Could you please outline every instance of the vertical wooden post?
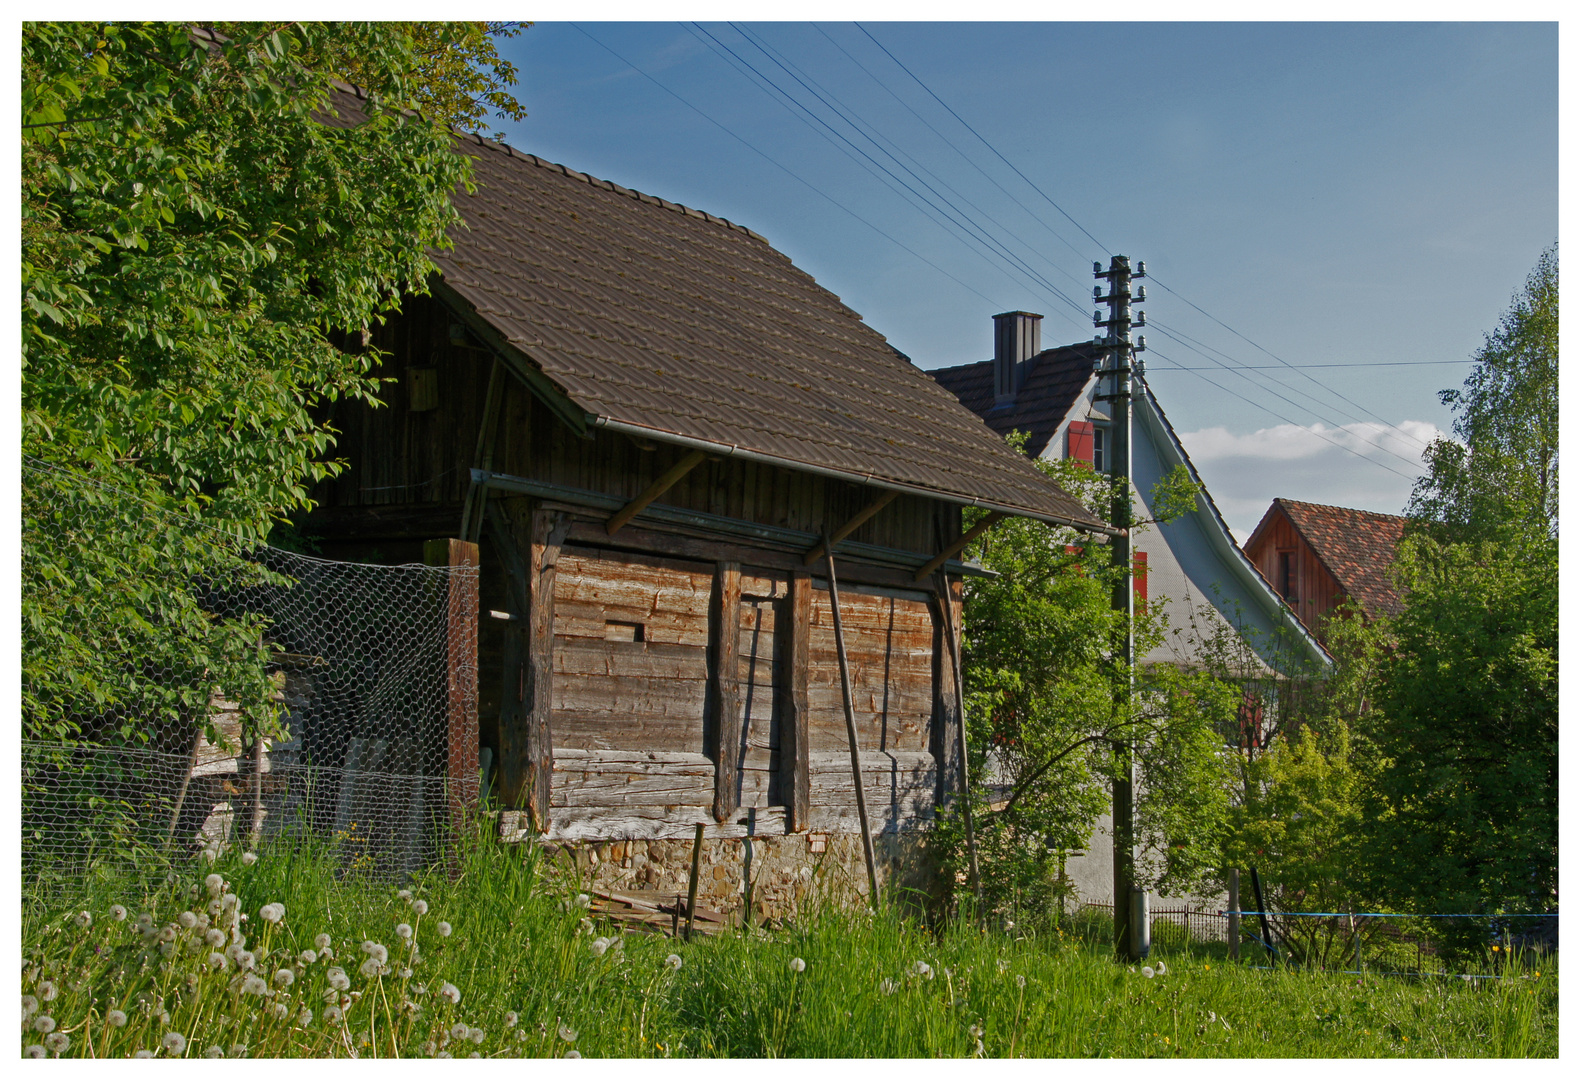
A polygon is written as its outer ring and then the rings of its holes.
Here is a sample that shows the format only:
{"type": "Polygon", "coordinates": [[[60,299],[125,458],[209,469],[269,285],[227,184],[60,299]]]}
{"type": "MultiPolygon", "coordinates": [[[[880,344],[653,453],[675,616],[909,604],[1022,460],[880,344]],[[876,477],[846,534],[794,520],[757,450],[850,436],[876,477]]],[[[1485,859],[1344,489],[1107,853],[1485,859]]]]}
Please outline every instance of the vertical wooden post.
{"type": "Polygon", "coordinates": [[[1231,867],[1228,871],[1228,935],[1229,957],[1232,961],[1239,959],[1241,929],[1240,924],[1240,907],[1239,870],[1231,867]]]}
{"type": "Polygon", "coordinates": [[[429,540],[424,547],[424,560],[428,565],[450,569],[441,597],[445,622],[446,736],[446,776],[447,796],[452,818],[458,826],[467,808],[475,808],[477,802],[479,734],[477,711],[477,657],[479,549],[476,544],[456,539],[429,540]]]}
{"type": "Polygon", "coordinates": [[[527,744],[528,712],[525,696],[530,633],[530,568],[525,542],[518,543],[517,533],[530,530],[530,516],[521,499],[510,498],[486,501],[483,505],[492,543],[504,568],[505,601],[510,620],[504,624],[501,665],[502,679],[499,722],[499,793],[502,807],[524,808],[531,783],[530,757],[527,744]]]}
{"type": "Polygon", "coordinates": [[[719,562],[716,566],[712,591],[707,716],[710,755],[715,763],[715,791],[713,813],[717,821],[724,822],[738,806],[738,763],[742,716],[739,676],[740,603],[741,590],[739,562],[719,562]]]}
{"type": "Polygon", "coordinates": [[[687,919],[684,939],[691,940],[694,922],[696,898],[700,868],[700,860],[704,831],[703,823],[696,823],[689,878],[687,908],[687,919]]]}
{"type": "Polygon", "coordinates": [[[783,636],[780,724],[780,787],[787,810],[789,832],[804,832],[810,828],[810,720],[808,697],[812,586],[809,572],[795,569],[789,578],[788,620],[776,624],[776,633],[783,636]]]}
{"type": "Polygon", "coordinates": [[[526,754],[530,781],[525,803],[539,832],[549,829],[553,758],[551,724],[552,698],[552,660],[554,629],[554,593],[558,562],[562,545],[569,528],[569,519],[561,512],[539,509],[531,517],[529,634],[522,700],[526,713],[526,754]]]}
{"type": "Polygon", "coordinates": [[[951,667],[955,707],[951,734],[955,741],[954,751],[958,761],[959,794],[964,819],[970,880],[978,907],[977,917],[982,917],[981,904],[982,898],[978,856],[970,798],[968,753],[966,745],[962,666],[960,654],[960,637],[957,631],[958,624],[955,618],[954,589],[941,568],[938,573],[939,585],[938,599],[943,616],[948,658],[951,667]]]}
{"type": "Polygon", "coordinates": [[[826,549],[826,562],[837,657],[840,672],[842,693],[856,800],[865,858],[869,879],[871,905],[875,911],[879,904],[879,889],[874,848],[867,811],[852,698],[851,681],[843,636],[833,552],[831,543],[826,549]]]}

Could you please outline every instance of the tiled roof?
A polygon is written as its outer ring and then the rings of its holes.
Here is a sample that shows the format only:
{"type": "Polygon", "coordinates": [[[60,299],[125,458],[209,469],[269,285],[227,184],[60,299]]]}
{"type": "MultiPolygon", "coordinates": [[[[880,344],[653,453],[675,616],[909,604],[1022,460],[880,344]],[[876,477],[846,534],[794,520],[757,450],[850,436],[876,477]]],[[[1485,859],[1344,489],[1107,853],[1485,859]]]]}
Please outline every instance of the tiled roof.
{"type": "MultiPolygon", "coordinates": [[[[765,455],[792,467],[832,470],[859,480],[898,485],[963,504],[977,503],[1036,517],[1103,528],[1087,510],[1008,448],[974,416],[760,235],[726,220],[603,181],[475,136],[466,136],[456,146],[473,159],[476,190],[454,198],[466,226],[452,230],[453,249],[433,255],[446,284],[543,373],[570,401],[597,420],[642,428],[661,441],[667,434],[765,455]]],[[[337,100],[341,124],[357,122],[356,100],[337,100]]]]}
{"type": "Polygon", "coordinates": [[[995,432],[1002,436],[1018,430],[1028,432],[1026,454],[1033,458],[1040,457],[1061,423],[1075,403],[1092,374],[1095,351],[1089,344],[1078,344],[1045,350],[1029,359],[1024,383],[1012,404],[995,409],[992,360],[929,371],[933,379],[956,396],[963,405],[979,416],[995,432]]]}
{"type": "Polygon", "coordinates": [[[1368,616],[1397,615],[1402,609],[1400,599],[1387,575],[1407,520],[1403,517],[1360,510],[1314,504],[1279,498],[1273,504],[1282,509],[1296,529],[1347,594],[1359,603],[1368,616]]]}

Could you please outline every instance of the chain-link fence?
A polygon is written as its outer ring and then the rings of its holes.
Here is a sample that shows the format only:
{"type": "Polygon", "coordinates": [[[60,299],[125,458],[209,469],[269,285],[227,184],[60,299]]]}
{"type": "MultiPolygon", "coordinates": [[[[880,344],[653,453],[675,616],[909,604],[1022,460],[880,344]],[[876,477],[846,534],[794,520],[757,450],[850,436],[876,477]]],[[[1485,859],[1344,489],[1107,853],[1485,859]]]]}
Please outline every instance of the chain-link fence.
{"type": "Polygon", "coordinates": [[[140,877],[166,874],[170,861],[295,833],[333,845],[346,869],[391,877],[431,861],[447,823],[475,795],[476,567],[353,564],[231,541],[157,498],[30,461],[23,468],[22,598],[23,628],[22,852],[29,885],[48,890],[106,868],[140,877]]]}

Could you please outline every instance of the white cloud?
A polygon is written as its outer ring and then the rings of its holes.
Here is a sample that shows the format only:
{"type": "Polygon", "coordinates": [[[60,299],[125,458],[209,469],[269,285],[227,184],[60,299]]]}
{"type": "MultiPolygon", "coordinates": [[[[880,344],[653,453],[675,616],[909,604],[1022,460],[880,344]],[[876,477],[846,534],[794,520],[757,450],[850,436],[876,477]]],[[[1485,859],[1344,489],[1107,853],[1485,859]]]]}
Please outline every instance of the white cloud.
{"type": "Polygon", "coordinates": [[[1238,540],[1246,540],[1275,497],[1397,514],[1403,511],[1415,479],[1422,473],[1421,456],[1427,444],[1446,433],[1428,421],[1405,421],[1399,424],[1359,423],[1339,427],[1283,425],[1235,435],[1222,426],[1181,433],[1180,438],[1207,487],[1238,540]]]}

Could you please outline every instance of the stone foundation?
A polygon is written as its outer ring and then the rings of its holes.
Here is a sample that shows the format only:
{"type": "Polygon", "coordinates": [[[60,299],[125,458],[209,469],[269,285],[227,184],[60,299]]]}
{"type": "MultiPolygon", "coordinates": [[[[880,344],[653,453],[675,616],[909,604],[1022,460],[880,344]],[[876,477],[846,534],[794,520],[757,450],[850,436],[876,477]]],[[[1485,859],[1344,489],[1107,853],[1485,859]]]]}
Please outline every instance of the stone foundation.
{"type": "MultiPolygon", "coordinates": [[[[859,835],[810,833],[721,839],[703,838],[699,868],[698,907],[733,914],[749,903],[755,919],[783,918],[822,903],[846,908],[865,905],[869,887],[859,835]]],[[[562,867],[572,863],[584,887],[627,893],[666,904],[687,895],[692,846],[691,839],[617,840],[545,846],[546,856],[562,867]]],[[[921,831],[886,832],[874,838],[881,887],[890,896],[922,901],[937,893],[936,872],[923,849],[921,831]]]]}

